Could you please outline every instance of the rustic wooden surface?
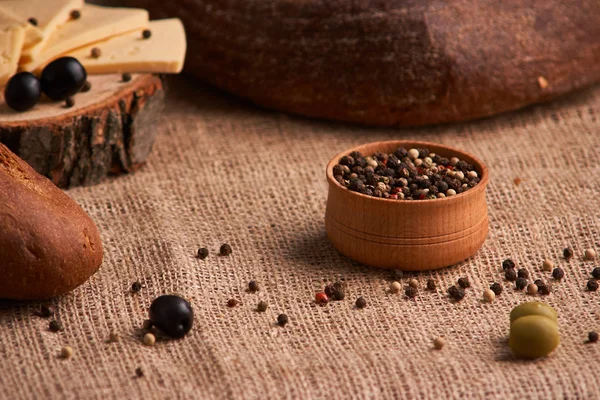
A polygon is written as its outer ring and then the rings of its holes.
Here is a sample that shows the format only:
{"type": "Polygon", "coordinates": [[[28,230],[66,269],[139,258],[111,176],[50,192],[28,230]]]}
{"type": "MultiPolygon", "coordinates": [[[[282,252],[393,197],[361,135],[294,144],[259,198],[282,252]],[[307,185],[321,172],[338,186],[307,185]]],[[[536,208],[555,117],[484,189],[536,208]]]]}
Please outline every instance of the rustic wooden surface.
{"type": "Polygon", "coordinates": [[[71,108],[64,108],[64,102],[53,102],[44,99],[33,109],[23,113],[17,113],[8,108],[0,96],[0,141],[28,163],[39,173],[47,177],[58,186],[64,188],[98,183],[108,175],[135,171],[143,165],[151,151],[157,132],[157,123],[164,106],[164,89],[162,80],[157,76],[148,74],[134,75],[130,82],[122,82],[120,75],[89,76],[92,88],[88,93],[80,93],[75,96],[76,104],[71,108]]]}
{"type": "Polygon", "coordinates": [[[149,8],[152,17],[180,17],[184,22],[188,36],[188,52],[186,70],[217,86],[267,107],[308,116],[376,125],[421,125],[479,118],[545,101],[600,81],[600,1],[596,0],[453,0],[364,0],[269,0],[257,1],[235,0],[126,0],[117,3],[149,8]]]}
{"type": "Polygon", "coordinates": [[[471,154],[449,147],[433,143],[409,141],[388,141],[365,144],[338,154],[329,162],[326,172],[329,188],[326,212],[326,231],[333,245],[343,254],[363,264],[381,268],[392,268],[412,271],[436,269],[453,265],[474,255],[483,244],[488,232],[488,220],[485,190],[488,183],[488,170],[484,163],[471,154]],[[398,147],[413,148],[427,148],[431,151],[446,157],[456,156],[474,165],[481,179],[480,183],[470,190],[455,196],[432,200],[393,200],[376,198],[351,191],[341,186],[333,177],[333,168],[342,156],[356,150],[366,155],[379,151],[393,153],[398,147]]]}

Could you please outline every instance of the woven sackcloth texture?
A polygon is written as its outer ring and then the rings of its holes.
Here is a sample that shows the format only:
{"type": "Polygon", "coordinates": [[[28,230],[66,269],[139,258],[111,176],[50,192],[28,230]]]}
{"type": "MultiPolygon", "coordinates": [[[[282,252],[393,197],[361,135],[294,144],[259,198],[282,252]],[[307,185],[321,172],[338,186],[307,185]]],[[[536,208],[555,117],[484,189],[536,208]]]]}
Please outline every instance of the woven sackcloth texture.
{"type": "Polygon", "coordinates": [[[41,303],[2,303],[0,314],[0,397],[9,399],[78,398],[193,398],[204,399],[323,398],[418,398],[583,399],[600,397],[600,344],[585,344],[589,330],[600,329],[599,294],[584,290],[592,268],[600,263],[581,259],[585,247],[600,247],[600,86],[547,105],[468,124],[404,130],[376,129],[300,119],[258,109],[184,78],[171,79],[168,104],[150,162],[137,173],[67,192],[96,220],[105,244],[105,259],[100,271],[76,291],[51,302],[65,331],[54,333],[48,331],[48,320],[35,315],[41,303]],[[323,169],[330,158],[338,152],[364,142],[396,139],[422,139],[451,145],[478,155],[490,167],[491,181],[487,192],[491,227],[487,241],[475,257],[455,267],[414,275],[422,287],[430,277],[439,285],[435,292],[420,290],[414,301],[388,291],[391,273],[358,265],[338,254],[325,237],[324,218],[327,190],[323,169]],[[506,342],[511,308],[531,298],[502,279],[501,261],[508,257],[529,270],[533,278],[552,279],[540,266],[546,256],[566,270],[563,282],[554,284],[552,294],[540,298],[558,310],[562,344],[549,358],[525,362],[512,358],[506,342]],[[142,345],[139,331],[152,299],[163,293],[177,293],[190,300],[197,320],[191,333],[179,341],[159,341],[152,347],[142,345]],[[338,278],[347,283],[347,298],[324,307],[314,306],[314,293],[338,278]],[[464,275],[473,284],[460,304],[449,301],[445,290],[464,275]],[[505,291],[491,304],[481,302],[482,291],[494,281],[502,282],[505,291]],[[225,258],[217,255],[221,243],[230,243],[234,254],[225,258]],[[59,359],[60,348],[69,344],[75,352],[70,360],[59,359]],[[446,339],[444,350],[434,351],[431,340],[442,334],[446,339]],[[194,256],[201,245],[210,248],[210,257],[201,261],[194,256]],[[565,246],[572,246],[576,256],[568,262],[560,257],[565,246]],[[287,313],[290,323],[283,328],[275,324],[278,313],[287,313]],[[361,311],[353,306],[357,296],[364,296],[369,305],[361,311]],[[250,279],[261,285],[257,294],[245,291],[250,279]],[[138,279],[144,286],[139,293],[130,293],[130,285],[138,279]],[[260,299],[270,304],[266,313],[254,311],[260,299]],[[111,330],[121,335],[118,343],[106,343],[111,330]],[[232,309],[225,304],[231,297],[241,302],[232,309]],[[135,377],[138,366],[145,376],[135,377]]]}

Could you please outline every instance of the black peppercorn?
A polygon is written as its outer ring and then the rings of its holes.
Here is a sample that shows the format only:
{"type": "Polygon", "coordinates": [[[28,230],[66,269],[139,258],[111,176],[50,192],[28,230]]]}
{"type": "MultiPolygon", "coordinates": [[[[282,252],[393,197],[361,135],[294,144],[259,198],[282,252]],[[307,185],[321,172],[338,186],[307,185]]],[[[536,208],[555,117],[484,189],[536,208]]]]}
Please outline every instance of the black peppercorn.
{"type": "Polygon", "coordinates": [[[505,271],[505,279],[509,281],[516,281],[517,277],[517,274],[515,270],[513,269],[508,269],[506,270],[505,271]]]}
{"type": "Polygon", "coordinates": [[[589,280],[587,283],[587,289],[590,291],[597,291],[599,286],[597,282],[594,280],[589,280]]]}
{"type": "Polygon", "coordinates": [[[91,86],[92,86],[90,82],[86,80],[84,84],[80,90],[81,93],[87,92],[91,90],[91,86]]]}
{"type": "Polygon", "coordinates": [[[452,286],[448,289],[448,293],[450,297],[454,300],[459,301],[463,299],[465,295],[465,293],[464,289],[456,286],[452,286]]]}
{"type": "Polygon", "coordinates": [[[592,275],[594,279],[600,279],[600,267],[595,267],[592,271],[592,275]]]}
{"type": "Polygon", "coordinates": [[[432,291],[436,289],[436,285],[434,280],[433,279],[429,279],[427,282],[426,286],[428,290],[432,291]]]}
{"type": "Polygon", "coordinates": [[[592,331],[588,333],[588,339],[590,343],[594,343],[598,341],[599,340],[599,336],[597,332],[593,331],[592,331]]]}
{"type": "Polygon", "coordinates": [[[490,288],[495,294],[497,296],[501,294],[503,290],[502,286],[499,283],[495,282],[490,287],[490,288]]]}
{"type": "Polygon", "coordinates": [[[351,169],[354,165],[354,158],[350,156],[344,156],[340,159],[339,164],[347,166],[351,169]]]}
{"type": "Polygon", "coordinates": [[[417,296],[418,292],[419,291],[415,288],[410,286],[405,289],[405,295],[409,298],[414,298],[417,296]]]}
{"type": "Polygon", "coordinates": [[[75,101],[73,97],[72,96],[65,98],[65,108],[70,108],[74,106],[75,105],[75,101]]]}
{"type": "Polygon", "coordinates": [[[28,21],[31,25],[36,26],[38,25],[38,22],[36,18],[31,17],[31,18],[28,19],[28,21]]]}
{"type": "Polygon", "coordinates": [[[260,301],[257,306],[257,310],[260,312],[265,312],[267,310],[268,306],[268,304],[264,301],[260,301]]]}
{"type": "Polygon", "coordinates": [[[79,19],[81,17],[81,13],[80,10],[75,9],[71,11],[70,16],[73,19],[79,19]]]}
{"type": "Polygon", "coordinates": [[[549,295],[551,291],[551,287],[550,284],[545,284],[543,285],[538,287],[538,290],[540,294],[545,295],[549,295]]]}
{"type": "Polygon", "coordinates": [[[122,82],[127,82],[131,81],[132,77],[130,73],[123,73],[122,76],[122,82]]]}
{"type": "Polygon", "coordinates": [[[394,154],[400,159],[402,159],[408,156],[408,152],[406,148],[401,147],[397,149],[394,154]]]}
{"type": "Polygon", "coordinates": [[[463,277],[458,279],[458,285],[462,288],[468,288],[470,287],[470,283],[468,279],[469,278],[463,277]]]}
{"type": "Polygon", "coordinates": [[[529,274],[527,270],[522,268],[518,270],[518,277],[527,279],[529,278],[529,274]]]}
{"type": "Polygon", "coordinates": [[[137,377],[140,378],[144,376],[144,373],[141,367],[137,367],[139,368],[136,368],[135,372],[137,377]]]}
{"type": "Polygon", "coordinates": [[[57,321],[56,320],[52,320],[49,324],[49,330],[52,332],[58,332],[63,330],[64,329],[62,325],[57,321]]]}
{"type": "Polygon", "coordinates": [[[197,258],[203,260],[207,258],[209,254],[209,250],[206,248],[199,248],[197,252],[197,258]]]}
{"type": "Polygon", "coordinates": [[[543,286],[545,283],[540,279],[536,279],[534,282],[535,285],[539,287],[539,286],[543,286]]]}
{"type": "Polygon", "coordinates": [[[231,308],[235,307],[238,303],[239,302],[235,299],[229,299],[227,303],[227,306],[231,308]]]}
{"type": "Polygon", "coordinates": [[[232,249],[230,245],[226,243],[224,244],[222,244],[220,248],[220,255],[223,256],[228,256],[232,254],[232,249]]]}
{"type": "Polygon", "coordinates": [[[90,53],[91,57],[95,58],[99,58],[102,54],[101,48],[95,47],[93,48],[92,48],[90,53]]]}
{"type": "Polygon", "coordinates": [[[142,33],[142,37],[145,39],[149,39],[151,37],[152,33],[149,29],[144,29],[142,33]]]}
{"type": "Polygon", "coordinates": [[[552,275],[555,280],[559,280],[563,279],[564,275],[564,272],[562,268],[555,268],[552,273],[552,275]]]}
{"type": "Polygon", "coordinates": [[[358,151],[353,151],[348,155],[351,157],[355,159],[360,158],[362,158],[362,153],[358,151]]]}
{"type": "Polygon", "coordinates": [[[515,268],[515,264],[512,259],[507,259],[503,261],[502,266],[504,270],[510,269],[514,269],[515,268]]]}
{"type": "Polygon", "coordinates": [[[520,278],[517,278],[515,284],[515,288],[518,290],[524,290],[526,287],[528,283],[527,279],[522,277],[518,277],[520,278]]]}
{"type": "Polygon", "coordinates": [[[282,327],[286,325],[289,321],[288,316],[285,314],[280,314],[279,316],[278,314],[277,321],[278,325],[282,326],[282,327]]]}
{"type": "Polygon", "coordinates": [[[343,300],[345,297],[345,287],[343,283],[339,281],[337,281],[330,285],[327,285],[324,290],[325,294],[332,300],[337,301],[343,300]]]}
{"type": "Polygon", "coordinates": [[[259,290],[259,286],[257,282],[253,280],[248,283],[248,291],[251,292],[255,292],[259,290]]]}
{"type": "Polygon", "coordinates": [[[338,164],[333,167],[333,175],[336,176],[343,176],[344,174],[344,169],[342,165],[341,165],[338,164]]]}
{"type": "Polygon", "coordinates": [[[392,275],[391,277],[393,281],[397,281],[403,279],[404,275],[403,271],[398,269],[394,269],[393,271],[392,269],[392,275]]]}
{"type": "Polygon", "coordinates": [[[142,288],[142,285],[138,280],[131,285],[131,291],[135,293],[135,292],[139,292],[142,288]]]}
{"type": "Polygon", "coordinates": [[[39,315],[42,317],[47,318],[53,315],[54,313],[53,307],[42,304],[40,308],[39,315]]]}
{"type": "Polygon", "coordinates": [[[572,258],[574,254],[572,249],[570,248],[565,248],[563,251],[563,257],[568,260],[572,258]]]}
{"type": "Polygon", "coordinates": [[[358,309],[360,309],[365,308],[367,304],[366,300],[362,297],[358,297],[355,303],[355,304],[358,309]]]}

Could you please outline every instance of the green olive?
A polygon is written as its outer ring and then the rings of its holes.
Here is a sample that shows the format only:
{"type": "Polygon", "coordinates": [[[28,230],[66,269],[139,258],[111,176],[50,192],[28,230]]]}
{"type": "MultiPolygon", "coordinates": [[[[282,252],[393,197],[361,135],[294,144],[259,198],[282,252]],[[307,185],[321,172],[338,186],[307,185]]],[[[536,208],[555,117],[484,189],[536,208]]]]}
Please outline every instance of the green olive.
{"type": "Polygon", "coordinates": [[[509,345],[513,353],[519,357],[528,358],[535,358],[547,356],[560,344],[560,338],[557,324],[552,319],[539,315],[530,315],[521,317],[514,321],[510,329],[509,345]]]}
{"type": "Polygon", "coordinates": [[[537,315],[544,316],[551,319],[556,323],[558,322],[557,317],[557,312],[550,306],[544,303],[540,302],[527,302],[513,308],[510,314],[510,321],[512,325],[518,318],[526,316],[533,315],[537,315]]]}

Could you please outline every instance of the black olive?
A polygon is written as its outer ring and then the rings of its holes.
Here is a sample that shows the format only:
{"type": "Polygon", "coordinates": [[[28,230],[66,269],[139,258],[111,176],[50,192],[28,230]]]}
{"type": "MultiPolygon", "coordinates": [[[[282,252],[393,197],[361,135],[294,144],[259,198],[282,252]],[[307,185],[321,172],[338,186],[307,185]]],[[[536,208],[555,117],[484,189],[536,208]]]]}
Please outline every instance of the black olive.
{"type": "Polygon", "coordinates": [[[193,324],[193,311],[189,303],[182,298],[174,295],[163,295],[155,299],[150,306],[149,314],[149,318],[153,325],[161,331],[169,336],[176,338],[184,337],[191,329],[193,324]]]}
{"type": "Polygon", "coordinates": [[[41,83],[42,91],[50,98],[54,100],[64,100],[68,97],[75,95],[82,88],[85,83],[87,78],[87,74],[85,69],[78,60],[72,57],[62,57],[53,61],[46,66],[42,72],[41,79],[41,83]]]}
{"type": "Polygon", "coordinates": [[[17,111],[25,111],[30,109],[36,105],[41,95],[41,90],[40,81],[32,74],[28,72],[22,72],[13,76],[8,82],[5,89],[5,100],[8,106],[17,111]]]}

